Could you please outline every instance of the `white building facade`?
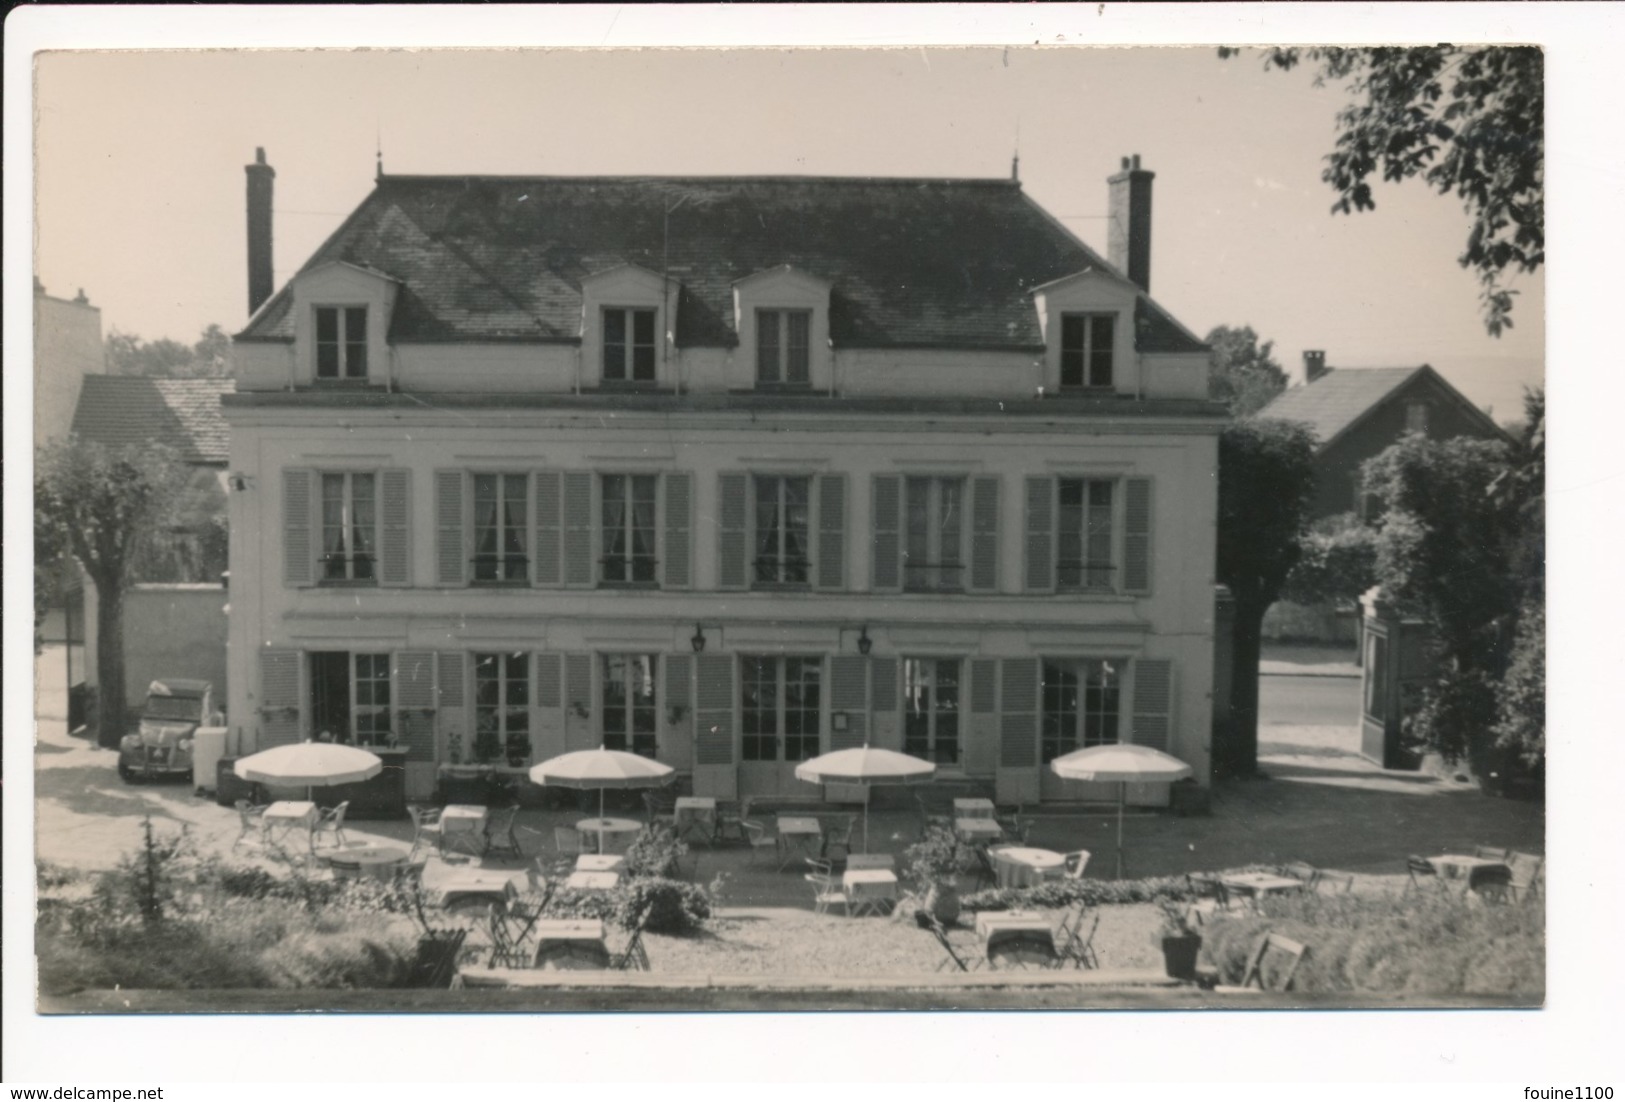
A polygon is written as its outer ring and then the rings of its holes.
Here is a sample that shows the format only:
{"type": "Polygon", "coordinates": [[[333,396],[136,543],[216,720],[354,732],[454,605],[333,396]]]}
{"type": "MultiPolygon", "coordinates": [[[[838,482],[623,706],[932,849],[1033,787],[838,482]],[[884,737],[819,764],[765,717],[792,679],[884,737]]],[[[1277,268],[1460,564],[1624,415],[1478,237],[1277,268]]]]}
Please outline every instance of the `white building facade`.
{"type": "MultiPolygon", "coordinates": [[[[1123,275],[1003,181],[381,179],[373,195],[236,339],[237,392],[223,400],[231,431],[230,723],[260,748],[328,731],[346,741],[405,745],[409,796],[430,797],[442,766],[479,760],[512,772],[567,750],[606,745],[656,757],[689,774],[699,795],[819,795],[792,775],[797,761],[865,741],[936,760],[942,773],[989,781],[1002,802],[1074,799],[1100,795],[1043,768],[1056,755],[1105,741],[1155,744],[1209,774],[1217,437],[1224,415],[1206,400],[1206,350],[1123,275]]],[[[1166,789],[1130,794],[1161,803],[1166,789]]]]}

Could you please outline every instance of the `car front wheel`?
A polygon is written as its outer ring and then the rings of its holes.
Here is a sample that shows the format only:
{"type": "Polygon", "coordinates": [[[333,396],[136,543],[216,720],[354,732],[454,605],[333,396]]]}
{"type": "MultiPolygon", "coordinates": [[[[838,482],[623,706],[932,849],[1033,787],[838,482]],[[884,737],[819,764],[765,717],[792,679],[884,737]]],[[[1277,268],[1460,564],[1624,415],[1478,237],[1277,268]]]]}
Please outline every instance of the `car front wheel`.
{"type": "Polygon", "coordinates": [[[135,774],[123,760],[120,760],[117,768],[119,777],[126,783],[133,783],[135,779],[135,774]]]}

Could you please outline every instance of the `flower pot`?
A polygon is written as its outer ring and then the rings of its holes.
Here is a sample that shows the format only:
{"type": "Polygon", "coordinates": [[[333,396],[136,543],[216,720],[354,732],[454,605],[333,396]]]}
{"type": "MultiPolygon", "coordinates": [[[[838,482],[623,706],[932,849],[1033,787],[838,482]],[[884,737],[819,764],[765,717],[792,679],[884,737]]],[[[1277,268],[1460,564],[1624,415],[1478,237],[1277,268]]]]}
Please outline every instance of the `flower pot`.
{"type": "Polygon", "coordinates": [[[1190,981],[1195,981],[1197,960],[1202,941],[1198,934],[1173,937],[1163,937],[1161,943],[1164,956],[1166,975],[1172,978],[1190,981]]]}

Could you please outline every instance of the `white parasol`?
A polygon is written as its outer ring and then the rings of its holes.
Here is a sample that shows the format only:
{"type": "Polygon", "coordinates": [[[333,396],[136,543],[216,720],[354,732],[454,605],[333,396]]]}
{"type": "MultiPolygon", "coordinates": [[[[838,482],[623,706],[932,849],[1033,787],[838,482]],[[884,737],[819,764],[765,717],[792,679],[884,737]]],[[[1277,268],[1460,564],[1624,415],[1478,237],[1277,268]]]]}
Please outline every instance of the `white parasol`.
{"type": "Polygon", "coordinates": [[[306,786],[308,799],[313,787],[362,781],[377,775],[382,771],[382,760],[371,752],[347,745],[306,741],[274,747],[237,760],[234,765],[235,774],[246,781],[285,787],[306,786]]]}
{"type": "MultiPolygon", "coordinates": [[[[928,782],[933,778],[936,767],[933,763],[899,752],[866,746],[830,752],[808,760],[796,766],[794,774],[798,779],[815,784],[855,784],[867,787],[876,784],[908,784],[928,782]]],[[[868,850],[868,798],[864,803],[864,849],[868,850]]]]}
{"type": "Polygon", "coordinates": [[[1119,783],[1117,835],[1117,878],[1122,877],[1122,836],[1124,803],[1127,783],[1170,782],[1191,775],[1191,767],[1178,759],[1150,747],[1128,744],[1112,744],[1092,747],[1073,752],[1053,760],[1050,764],[1053,772],[1064,779],[1119,783]]]}
{"type": "MultiPolygon", "coordinates": [[[[676,776],[672,767],[642,756],[622,751],[611,751],[601,746],[597,749],[570,752],[547,760],[532,767],[528,776],[537,784],[589,790],[596,789],[600,792],[600,819],[604,818],[604,790],[656,787],[670,783],[676,776]]],[[[598,834],[600,853],[603,846],[604,834],[598,834]]]]}

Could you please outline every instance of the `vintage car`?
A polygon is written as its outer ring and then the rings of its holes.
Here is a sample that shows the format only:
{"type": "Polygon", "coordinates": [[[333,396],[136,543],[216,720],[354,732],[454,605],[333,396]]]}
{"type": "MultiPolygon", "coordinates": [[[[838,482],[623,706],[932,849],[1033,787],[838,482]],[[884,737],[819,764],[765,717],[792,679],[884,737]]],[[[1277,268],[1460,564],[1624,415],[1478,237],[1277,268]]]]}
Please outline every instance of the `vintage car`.
{"type": "Polygon", "coordinates": [[[216,718],[212,684],[208,681],[191,679],[162,679],[151,682],[142,712],[138,731],[123,738],[120,743],[118,769],[119,776],[126,782],[166,777],[191,779],[193,769],[193,739],[198,726],[216,718]]]}

